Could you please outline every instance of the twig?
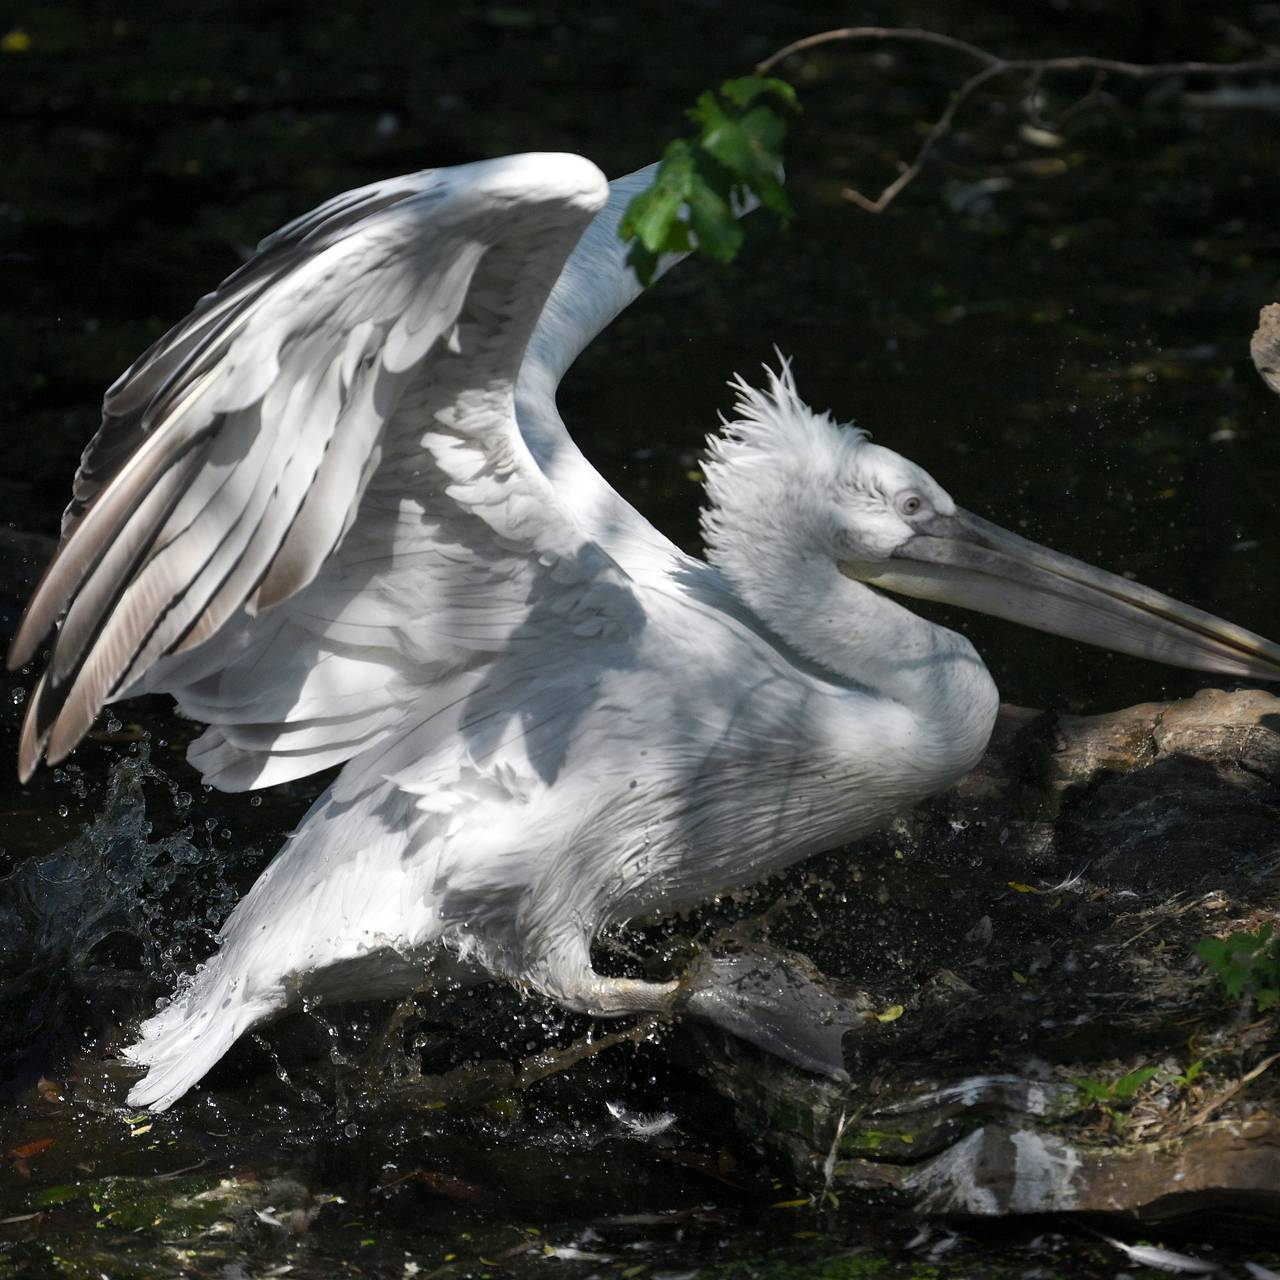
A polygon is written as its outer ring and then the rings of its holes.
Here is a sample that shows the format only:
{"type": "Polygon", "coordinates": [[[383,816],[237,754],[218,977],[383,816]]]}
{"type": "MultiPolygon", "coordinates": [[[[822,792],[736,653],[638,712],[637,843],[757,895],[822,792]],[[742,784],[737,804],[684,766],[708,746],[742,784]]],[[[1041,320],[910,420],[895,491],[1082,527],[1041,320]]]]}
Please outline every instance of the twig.
{"type": "Polygon", "coordinates": [[[1169,1137],[1179,1137],[1202,1125],[1214,1112],[1238,1093],[1247,1085],[1270,1068],[1276,1062],[1280,1059],[1280,1052],[1265,1059],[1248,1072],[1212,1098],[1191,1117],[1175,1128],[1169,1137]]]}
{"type": "Polygon", "coordinates": [[[1105,76],[1112,74],[1138,80],[1186,76],[1280,73],[1280,58],[1264,58],[1226,64],[1195,61],[1172,63],[1142,64],[1085,55],[1038,59],[1004,58],[971,43],[941,33],[917,28],[860,26],[835,29],[811,35],[786,45],[756,65],[757,72],[764,75],[789,56],[829,43],[855,41],[900,41],[922,43],[961,53],[983,64],[982,69],[964,81],[952,96],[944,112],[928,130],[915,156],[874,199],[851,187],[842,191],[843,197],[869,213],[881,213],[918,176],[933,149],[950,131],[960,108],[981,86],[1004,75],[1030,72],[1031,78],[1024,99],[1029,118],[1035,123],[1041,118],[1034,97],[1047,73],[1094,71],[1094,80],[1089,90],[1058,118],[1059,125],[1098,99],[1105,76]]]}
{"type": "Polygon", "coordinates": [[[1280,71],[1280,58],[1265,58],[1233,63],[1218,63],[1198,61],[1144,64],[1084,55],[1076,55],[1042,59],[1005,59],[966,41],[925,29],[863,26],[836,29],[808,36],[782,48],[758,64],[756,70],[763,75],[785,58],[818,45],[838,41],[869,40],[901,40],[927,43],[965,53],[989,67],[998,66],[1002,69],[1032,71],[1042,67],[1046,71],[1096,70],[1141,79],[1160,78],[1179,75],[1241,74],[1272,73],[1280,71]]]}
{"type": "Polygon", "coordinates": [[[845,1133],[848,1127],[855,1119],[855,1115],[849,1114],[842,1110],[836,1126],[831,1144],[823,1165],[824,1182],[822,1196],[822,1200],[830,1190],[834,1179],[839,1149],[845,1133]]]}
{"type": "Polygon", "coordinates": [[[1051,127],[1055,131],[1059,130],[1071,119],[1094,103],[1111,96],[1102,94],[1102,87],[1106,80],[1107,72],[1098,69],[1095,73],[1090,87],[1083,96],[1070,106],[1064,109],[1057,117],[1051,127]]]}
{"type": "Polygon", "coordinates": [[[201,1168],[209,1163],[209,1158],[204,1158],[192,1164],[152,1176],[151,1181],[155,1182],[168,1181],[176,1179],[201,1168]]]}
{"type": "Polygon", "coordinates": [[[1033,125],[1047,129],[1051,128],[1050,124],[1043,118],[1039,108],[1038,97],[1045,71],[1044,67],[1038,67],[1033,72],[1024,92],[1023,99],[1027,113],[1033,125]]]}
{"type": "Polygon", "coordinates": [[[778,63],[795,54],[823,44],[839,41],[866,40],[897,40],[923,42],[963,52],[987,64],[999,63],[1003,60],[976,45],[940,33],[918,28],[905,28],[860,26],[835,29],[811,35],[795,41],[772,54],[757,65],[756,69],[759,74],[767,74],[778,63]]]}
{"type": "Polygon", "coordinates": [[[536,1055],[522,1062],[514,1083],[516,1089],[524,1089],[546,1077],[561,1072],[578,1063],[625,1042],[642,1043],[662,1020],[657,1016],[645,1018],[626,1030],[612,1032],[593,1040],[579,1040],[565,1049],[536,1055]]]}
{"type": "Polygon", "coordinates": [[[870,199],[852,187],[843,189],[841,196],[870,213],[881,213],[919,173],[933,148],[949,132],[958,110],[969,97],[986,82],[1004,74],[1006,68],[998,64],[988,66],[966,81],[953,95],[944,112],[930,129],[914,158],[891,183],[887,185],[875,199],[870,199]]]}

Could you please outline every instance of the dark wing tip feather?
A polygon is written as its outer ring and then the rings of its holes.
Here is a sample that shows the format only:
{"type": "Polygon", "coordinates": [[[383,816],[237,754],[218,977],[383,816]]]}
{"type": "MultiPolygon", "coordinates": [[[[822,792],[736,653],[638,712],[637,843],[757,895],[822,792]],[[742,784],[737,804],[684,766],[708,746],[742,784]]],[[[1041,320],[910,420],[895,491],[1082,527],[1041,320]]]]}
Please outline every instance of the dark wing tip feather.
{"type": "Polygon", "coordinates": [[[60,555],[60,552],[55,554],[44,570],[25,608],[7,650],[6,663],[9,671],[15,671],[24,666],[33,659],[40,644],[50,633],[57,617],[65,606],[67,600],[64,595],[52,607],[44,591],[60,555]]]}
{"type": "Polygon", "coordinates": [[[20,646],[17,632],[11,639],[6,652],[5,661],[6,669],[10,672],[16,672],[26,665],[34,656],[38,641],[34,644],[28,644],[25,640],[20,646]]]}
{"type": "Polygon", "coordinates": [[[20,782],[25,785],[30,780],[39,764],[49,732],[49,726],[45,721],[44,703],[47,686],[47,675],[42,675],[33,690],[21,730],[18,757],[18,774],[20,782]]]}

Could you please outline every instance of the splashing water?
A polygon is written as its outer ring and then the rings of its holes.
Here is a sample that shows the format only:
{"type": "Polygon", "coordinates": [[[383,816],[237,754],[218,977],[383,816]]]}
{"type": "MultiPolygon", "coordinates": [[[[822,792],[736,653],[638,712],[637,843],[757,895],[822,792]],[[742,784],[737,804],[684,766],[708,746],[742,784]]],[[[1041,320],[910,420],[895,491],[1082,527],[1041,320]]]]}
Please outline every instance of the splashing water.
{"type": "Polygon", "coordinates": [[[142,740],[134,752],[112,764],[100,813],[75,837],[51,853],[30,857],[15,867],[0,903],[0,926],[7,942],[0,954],[0,1092],[20,1086],[52,1058],[117,1025],[140,1007],[156,978],[171,978],[212,948],[215,932],[239,895],[232,878],[243,864],[261,859],[257,849],[215,851],[212,836],[198,842],[190,825],[156,838],[147,807],[166,796],[180,819],[190,801],[151,761],[149,741],[142,740]]]}
{"type": "Polygon", "coordinates": [[[155,782],[167,790],[176,808],[182,807],[183,794],[150,760],[149,742],[142,741],[136,754],[120,759],[111,769],[105,800],[97,818],[76,837],[49,856],[27,861],[20,869],[20,899],[26,908],[35,947],[43,959],[63,958],[75,970],[92,965],[97,947],[117,934],[134,940],[141,950],[142,967],[153,973],[174,973],[226,917],[238,894],[228,879],[229,861],[225,853],[195,844],[191,827],[152,841],[153,824],[148,818],[144,783],[155,782]],[[172,901],[176,886],[189,885],[180,902],[172,901]]]}

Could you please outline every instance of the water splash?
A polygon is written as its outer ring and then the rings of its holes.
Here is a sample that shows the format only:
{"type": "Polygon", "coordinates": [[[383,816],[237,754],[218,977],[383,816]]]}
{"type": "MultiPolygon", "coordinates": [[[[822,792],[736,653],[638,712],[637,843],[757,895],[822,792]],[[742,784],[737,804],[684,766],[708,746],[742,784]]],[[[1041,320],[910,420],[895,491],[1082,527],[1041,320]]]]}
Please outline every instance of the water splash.
{"type": "MultiPolygon", "coordinates": [[[[155,995],[155,980],[171,978],[212,949],[215,932],[239,895],[233,879],[241,864],[261,859],[256,848],[230,852],[188,825],[158,837],[147,807],[167,804],[180,821],[187,813],[182,792],[152,761],[146,738],[111,766],[101,807],[95,819],[58,850],[22,860],[5,880],[0,901],[0,925],[7,943],[0,951],[0,1087],[19,1087],[31,1072],[87,1040],[113,1029],[155,995]]],[[[77,769],[71,780],[79,796],[83,784],[77,769]]]]}
{"type": "Polygon", "coordinates": [[[141,950],[141,967],[151,974],[174,973],[203,944],[231,908],[238,894],[229,882],[227,854],[195,843],[191,826],[154,840],[143,784],[158,784],[170,797],[175,808],[182,808],[184,796],[167,776],[151,763],[149,743],[143,740],[135,753],[119,760],[111,767],[101,811],[77,836],[50,855],[29,859],[15,871],[17,897],[35,952],[43,961],[62,960],[75,971],[93,966],[98,947],[115,935],[132,940],[141,950]],[[173,901],[177,889],[183,889],[182,901],[173,901]]]}

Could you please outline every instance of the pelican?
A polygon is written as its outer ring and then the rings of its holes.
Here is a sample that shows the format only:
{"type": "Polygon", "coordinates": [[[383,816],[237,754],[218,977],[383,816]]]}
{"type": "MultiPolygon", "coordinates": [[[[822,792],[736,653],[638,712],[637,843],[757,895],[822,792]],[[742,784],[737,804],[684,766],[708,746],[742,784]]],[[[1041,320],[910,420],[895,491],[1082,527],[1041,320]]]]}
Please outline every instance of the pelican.
{"type": "Polygon", "coordinates": [[[161,690],[207,727],[187,755],[206,783],[234,792],[269,786],[342,763],[343,768],[222,928],[219,948],[144,1025],[127,1055],[146,1069],[129,1102],[163,1110],[199,1081],[242,1033],[302,1001],[406,994],[443,970],[510,981],[571,1009],[602,1017],[676,1008],[679,984],[603,976],[592,968],[591,939],[612,922],[685,908],[856,836],[964,775],[983,755],[998,707],[997,688],[968,640],[907,610],[893,596],[942,600],[1132,654],[1235,677],[1280,678],[1280,646],[1201,611],[1046,549],[969,514],[921,467],[804,405],[785,361],[758,387],[737,379],[735,416],[708,442],[704,561],[682,553],[610,488],[570,439],[555,407],[556,386],[583,346],[638,294],[615,231],[624,205],[651,177],[647,169],[609,185],[591,162],[570,154],[531,154],[412,174],[346,192],[284,227],[115,382],[78,472],[60,543],[11,644],[10,667],[25,665],[52,633],[48,665],[31,696],[20,745],[20,776],[68,756],[106,702],[161,690]]]}

